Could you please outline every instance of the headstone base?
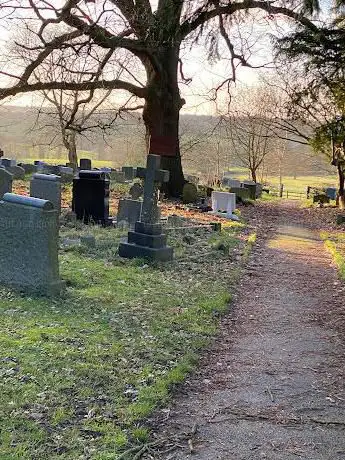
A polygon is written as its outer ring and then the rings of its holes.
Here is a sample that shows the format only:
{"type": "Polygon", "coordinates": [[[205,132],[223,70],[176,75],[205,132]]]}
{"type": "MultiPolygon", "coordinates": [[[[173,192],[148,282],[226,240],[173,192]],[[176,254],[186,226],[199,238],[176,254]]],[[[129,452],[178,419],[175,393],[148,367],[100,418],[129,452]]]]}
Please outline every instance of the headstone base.
{"type": "Polygon", "coordinates": [[[144,258],[152,260],[161,261],[169,261],[173,259],[173,248],[167,246],[160,248],[153,248],[146,246],[142,246],[132,243],[120,243],[119,250],[119,256],[126,258],[144,258]]]}
{"type": "Polygon", "coordinates": [[[39,296],[46,296],[48,297],[53,296],[57,296],[64,292],[66,288],[66,283],[62,279],[57,281],[40,285],[36,285],[30,284],[26,285],[22,282],[17,284],[18,283],[13,283],[9,282],[9,283],[4,282],[3,284],[12,289],[16,291],[28,294],[31,294],[39,296]]]}
{"type": "Polygon", "coordinates": [[[166,246],[166,235],[162,233],[162,226],[159,224],[151,224],[138,221],[135,225],[135,231],[128,231],[128,242],[121,243],[119,247],[119,256],[126,258],[143,258],[160,261],[168,261],[173,259],[173,248],[166,246]]]}

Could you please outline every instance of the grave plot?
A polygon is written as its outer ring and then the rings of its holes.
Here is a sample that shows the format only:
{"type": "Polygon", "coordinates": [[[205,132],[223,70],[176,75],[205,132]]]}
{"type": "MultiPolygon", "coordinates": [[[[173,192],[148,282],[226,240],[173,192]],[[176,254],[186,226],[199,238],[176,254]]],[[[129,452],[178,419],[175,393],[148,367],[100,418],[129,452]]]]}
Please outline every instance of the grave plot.
{"type": "Polygon", "coordinates": [[[66,284],[66,291],[62,296],[49,299],[21,296],[5,288],[0,289],[0,345],[5,359],[0,364],[3,378],[0,382],[2,404],[0,458],[53,458],[58,451],[68,458],[80,458],[88,451],[93,458],[119,455],[139,440],[145,440],[149,433],[141,422],[159,405],[167,400],[171,386],[183,380],[195,363],[198,350],[207,344],[216,330],[218,318],[228,308],[231,286],[235,283],[239,265],[248,250],[242,224],[231,223],[219,233],[207,225],[197,228],[198,221],[185,220],[181,226],[190,228],[181,231],[173,222],[175,218],[162,224],[167,231],[168,243],[175,248],[175,260],[164,263],[151,263],[141,259],[122,259],[116,250],[127,233],[118,229],[85,225],[81,222],[64,221],[60,229],[60,275],[66,284]]]}

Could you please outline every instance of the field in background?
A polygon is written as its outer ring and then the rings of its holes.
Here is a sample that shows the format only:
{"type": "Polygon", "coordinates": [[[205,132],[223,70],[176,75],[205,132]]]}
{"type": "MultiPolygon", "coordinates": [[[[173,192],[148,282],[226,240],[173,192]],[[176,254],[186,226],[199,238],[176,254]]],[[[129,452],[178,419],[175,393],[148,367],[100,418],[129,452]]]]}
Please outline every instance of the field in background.
{"type": "MultiPolygon", "coordinates": [[[[92,160],[92,165],[97,168],[100,167],[114,167],[114,165],[112,161],[100,160],[94,160],[91,156],[86,154],[85,156],[79,156],[79,158],[88,158],[92,160]]],[[[65,164],[68,160],[66,157],[65,159],[59,158],[46,158],[41,160],[45,162],[53,165],[57,164],[65,164]]],[[[39,159],[37,158],[21,158],[17,160],[19,161],[17,162],[27,163],[35,163],[33,162],[39,159]]]]}
{"type": "MultiPolygon", "coordinates": [[[[335,174],[331,176],[301,176],[296,178],[292,177],[283,177],[282,181],[285,190],[293,191],[302,193],[305,192],[308,186],[321,188],[326,187],[337,187],[337,178],[335,174]]],[[[279,187],[279,177],[268,177],[266,181],[270,186],[279,187]]]]}

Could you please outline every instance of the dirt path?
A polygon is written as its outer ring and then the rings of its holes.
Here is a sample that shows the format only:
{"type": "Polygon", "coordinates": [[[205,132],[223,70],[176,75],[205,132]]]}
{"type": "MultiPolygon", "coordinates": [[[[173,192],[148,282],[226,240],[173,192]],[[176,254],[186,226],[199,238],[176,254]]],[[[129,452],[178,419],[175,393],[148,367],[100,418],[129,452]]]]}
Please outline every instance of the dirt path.
{"type": "Polygon", "coordinates": [[[331,460],[345,459],[345,438],[344,339],[337,331],[329,329],[325,320],[335,302],[345,302],[337,286],[336,271],[315,230],[311,230],[304,213],[291,204],[268,206],[266,214],[271,216],[267,226],[276,227],[269,238],[255,249],[233,306],[233,312],[223,321],[221,334],[201,364],[199,372],[185,384],[176,397],[166,420],[161,420],[157,436],[173,437],[197,427],[196,433],[189,442],[166,443],[166,447],[178,447],[165,453],[161,450],[149,458],[169,459],[222,460],[290,459],[331,460]]]}

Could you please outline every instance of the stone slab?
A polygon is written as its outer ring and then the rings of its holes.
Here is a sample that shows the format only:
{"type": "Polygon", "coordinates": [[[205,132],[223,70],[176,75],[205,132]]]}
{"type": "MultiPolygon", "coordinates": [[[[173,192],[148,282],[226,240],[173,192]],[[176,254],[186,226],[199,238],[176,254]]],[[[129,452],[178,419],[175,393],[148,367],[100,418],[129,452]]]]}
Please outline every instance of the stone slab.
{"type": "Polygon", "coordinates": [[[150,235],[158,235],[162,233],[162,225],[158,223],[154,224],[145,223],[140,221],[139,221],[135,223],[135,231],[139,233],[144,233],[150,235]]]}
{"type": "Polygon", "coordinates": [[[145,246],[140,246],[126,242],[124,243],[120,243],[119,248],[119,256],[126,258],[143,258],[156,261],[169,261],[173,259],[173,248],[166,246],[162,248],[152,248],[145,246]]]}
{"type": "Polygon", "coordinates": [[[128,233],[128,243],[131,243],[136,244],[142,246],[147,246],[151,248],[162,248],[166,246],[167,238],[165,234],[156,235],[152,235],[141,233],[130,231],[128,233]]]}
{"type": "Polygon", "coordinates": [[[60,293],[64,286],[59,277],[58,250],[58,214],[49,201],[12,194],[8,193],[4,195],[3,200],[0,204],[0,284],[18,289],[25,292],[32,292],[42,295],[55,295],[60,293]]]}

